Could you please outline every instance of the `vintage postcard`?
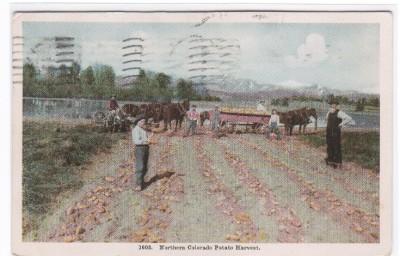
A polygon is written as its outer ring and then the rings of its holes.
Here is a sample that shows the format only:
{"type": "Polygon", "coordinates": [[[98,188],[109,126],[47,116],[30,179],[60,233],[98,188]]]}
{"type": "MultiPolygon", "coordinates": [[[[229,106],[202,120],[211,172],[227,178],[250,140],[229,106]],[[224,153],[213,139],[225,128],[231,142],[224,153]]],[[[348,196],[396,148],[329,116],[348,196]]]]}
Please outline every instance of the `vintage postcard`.
{"type": "Polygon", "coordinates": [[[14,11],[12,32],[13,112],[13,252],[18,255],[231,255],[359,255],[384,255],[390,253],[392,225],[393,57],[392,10],[360,11],[285,10],[241,9],[222,6],[208,10],[182,6],[177,9],[136,9],[120,11],[70,11],[46,12],[14,11]]]}

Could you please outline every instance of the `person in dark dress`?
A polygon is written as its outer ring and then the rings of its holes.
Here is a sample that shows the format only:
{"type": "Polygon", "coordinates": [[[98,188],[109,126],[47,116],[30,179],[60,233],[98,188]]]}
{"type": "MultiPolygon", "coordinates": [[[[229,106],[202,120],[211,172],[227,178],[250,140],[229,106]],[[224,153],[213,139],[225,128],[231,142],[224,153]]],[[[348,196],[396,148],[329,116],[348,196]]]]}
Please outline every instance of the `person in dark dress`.
{"type": "Polygon", "coordinates": [[[330,108],[329,112],[328,112],[326,117],[327,121],[326,134],[327,152],[327,156],[325,159],[326,164],[335,168],[341,167],[342,163],[341,138],[341,128],[346,125],[350,124],[354,125],[355,123],[353,119],[345,113],[338,109],[338,102],[334,99],[329,102],[330,108]]]}

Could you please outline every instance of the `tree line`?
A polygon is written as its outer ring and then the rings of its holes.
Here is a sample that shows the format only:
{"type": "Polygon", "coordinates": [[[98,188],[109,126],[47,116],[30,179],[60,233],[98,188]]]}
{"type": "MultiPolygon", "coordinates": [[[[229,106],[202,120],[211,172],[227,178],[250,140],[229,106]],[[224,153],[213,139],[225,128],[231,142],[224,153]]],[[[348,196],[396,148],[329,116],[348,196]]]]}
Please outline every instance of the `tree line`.
{"type": "Polygon", "coordinates": [[[349,97],[341,95],[339,96],[329,95],[320,97],[312,96],[305,96],[304,95],[300,96],[284,97],[279,98],[275,98],[271,100],[271,105],[278,106],[289,106],[290,101],[307,102],[329,102],[333,97],[340,105],[350,105],[355,107],[355,111],[362,111],[368,106],[378,108],[380,105],[380,101],[379,96],[362,97],[357,99],[350,99],[349,97]]]}
{"type": "Polygon", "coordinates": [[[130,82],[123,87],[117,86],[117,78],[113,68],[108,65],[100,65],[89,66],[82,70],[79,64],[75,63],[69,67],[62,65],[58,68],[54,67],[48,67],[45,74],[40,74],[39,70],[31,63],[25,63],[23,67],[23,97],[69,98],[108,99],[111,95],[116,95],[118,99],[122,100],[143,101],[170,101],[174,99],[206,100],[209,101],[220,101],[220,98],[208,94],[207,91],[200,93],[196,90],[195,86],[191,80],[179,79],[174,83],[171,77],[164,73],[158,73],[142,70],[141,69],[136,79],[130,82]]]}

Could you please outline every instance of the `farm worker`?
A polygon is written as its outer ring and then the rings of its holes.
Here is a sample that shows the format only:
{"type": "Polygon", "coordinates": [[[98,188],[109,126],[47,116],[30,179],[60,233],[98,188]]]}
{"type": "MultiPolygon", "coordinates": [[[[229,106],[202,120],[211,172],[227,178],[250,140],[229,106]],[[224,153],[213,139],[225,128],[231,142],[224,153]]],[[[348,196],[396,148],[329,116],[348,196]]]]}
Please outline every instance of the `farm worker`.
{"type": "Polygon", "coordinates": [[[271,116],[269,120],[268,126],[266,130],[266,137],[269,139],[272,132],[276,134],[277,135],[277,139],[279,140],[281,139],[280,134],[279,127],[280,119],[276,109],[273,109],[272,112],[271,116]]]}
{"type": "Polygon", "coordinates": [[[327,156],[325,159],[326,164],[331,166],[335,168],[339,167],[340,168],[342,164],[341,141],[341,127],[350,124],[354,125],[355,123],[353,119],[348,115],[342,111],[338,109],[338,103],[334,98],[329,102],[330,108],[326,116],[327,122],[326,134],[327,152],[327,156]]]}
{"type": "Polygon", "coordinates": [[[196,105],[192,105],[192,109],[186,113],[188,121],[188,127],[186,135],[187,137],[192,130],[192,134],[193,136],[196,132],[197,123],[200,117],[200,115],[196,110],[196,105]]]}
{"type": "Polygon", "coordinates": [[[146,129],[145,124],[145,120],[143,116],[139,116],[134,122],[133,125],[135,125],[132,131],[132,140],[135,146],[135,155],[136,167],[135,171],[136,177],[136,185],[134,189],[136,191],[142,191],[144,184],[144,177],[147,171],[149,154],[149,144],[151,137],[154,135],[152,134],[149,135],[146,129]]]}
{"type": "Polygon", "coordinates": [[[260,112],[265,112],[266,110],[265,105],[264,107],[265,101],[260,101],[257,106],[256,110],[260,112]]]}
{"type": "Polygon", "coordinates": [[[119,106],[116,99],[116,98],[115,94],[114,96],[112,96],[109,102],[109,108],[108,106],[109,111],[111,111],[115,110],[119,108],[119,106]]]}
{"type": "Polygon", "coordinates": [[[219,107],[220,106],[216,105],[213,112],[211,123],[211,129],[214,131],[218,131],[220,122],[220,112],[219,107]]]}

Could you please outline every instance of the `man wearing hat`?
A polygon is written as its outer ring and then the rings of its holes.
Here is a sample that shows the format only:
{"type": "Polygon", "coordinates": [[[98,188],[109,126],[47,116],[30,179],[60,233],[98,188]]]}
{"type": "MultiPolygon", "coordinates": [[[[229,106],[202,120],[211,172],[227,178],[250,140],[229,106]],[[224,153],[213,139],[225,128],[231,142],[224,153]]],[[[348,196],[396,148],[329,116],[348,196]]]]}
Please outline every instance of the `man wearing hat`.
{"type": "Polygon", "coordinates": [[[215,132],[217,132],[219,130],[220,120],[220,112],[219,107],[220,106],[216,105],[213,112],[211,123],[211,129],[215,132]]]}
{"type": "Polygon", "coordinates": [[[329,111],[326,116],[327,124],[326,131],[327,153],[327,158],[325,158],[326,164],[331,166],[335,168],[339,167],[340,168],[342,164],[341,139],[341,128],[349,124],[354,125],[355,123],[353,119],[348,115],[342,111],[338,109],[339,102],[335,99],[331,99],[328,103],[329,103],[330,107],[329,111]]]}
{"type": "Polygon", "coordinates": [[[136,177],[136,185],[134,189],[136,191],[142,191],[144,184],[144,176],[146,175],[148,163],[149,153],[149,142],[153,134],[149,135],[146,130],[145,123],[145,118],[141,114],[133,123],[134,127],[132,130],[132,140],[135,146],[135,151],[136,167],[135,171],[136,177]]]}
{"type": "Polygon", "coordinates": [[[186,135],[187,136],[189,135],[192,130],[192,134],[193,136],[196,132],[197,123],[200,117],[200,115],[196,110],[196,105],[192,105],[192,109],[188,111],[187,110],[186,116],[187,114],[188,125],[188,129],[186,135]]]}
{"type": "Polygon", "coordinates": [[[110,100],[109,103],[109,108],[108,106],[109,111],[111,111],[115,110],[119,108],[119,106],[117,102],[116,97],[117,96],[113,95],[110,100]]]}

